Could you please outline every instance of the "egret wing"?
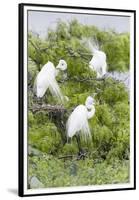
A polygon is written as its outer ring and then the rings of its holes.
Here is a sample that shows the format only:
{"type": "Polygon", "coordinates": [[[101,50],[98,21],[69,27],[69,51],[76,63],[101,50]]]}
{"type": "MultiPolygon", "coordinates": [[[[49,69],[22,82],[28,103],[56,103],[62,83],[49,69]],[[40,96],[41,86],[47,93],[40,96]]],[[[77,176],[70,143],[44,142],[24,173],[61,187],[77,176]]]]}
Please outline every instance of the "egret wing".
{"type": "Polygon", "coordinates": [[[38,74],[34,83],[34,90],[38,98],[39,97],[40,98],[44,96],[45,93],[48,88],[49,84],[47,80],[47,76],[45,79],[42,75],[41,77],[41,74],[38,74]]]}
{"type": "Polygon", "coordinates": [[[53,96],[58,97],[56,98],[60,99],[63,103],[64,97],[57,82],[55,78],[53,77],[54,78],[50,77],[48,79],[49,85],[49,89],[53,96]]]}

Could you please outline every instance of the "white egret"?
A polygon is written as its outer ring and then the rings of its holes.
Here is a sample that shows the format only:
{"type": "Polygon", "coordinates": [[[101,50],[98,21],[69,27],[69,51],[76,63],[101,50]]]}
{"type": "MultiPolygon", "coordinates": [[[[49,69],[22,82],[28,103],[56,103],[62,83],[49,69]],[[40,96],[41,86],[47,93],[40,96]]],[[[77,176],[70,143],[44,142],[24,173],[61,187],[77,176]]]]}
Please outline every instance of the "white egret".
{"type": "Polygon", "coordinates": [[[36,78],[34,86],[36,95],[38,98],[42,98],[48,89],[49,89],[52,95],[55,96],[62,101],[64,100],[63,94],[62,93],[56,80],[56,76],[57,76],[60,70],[63,71],[65,71],[67,68],[67,64],[65,60],[60,60],[59,63],[55,69],[55,67],[53,63],[49,61],[43,66],[41,70],[38,74],[36,78]]]}
{"type": "Polygon", "coordinates": [[[94,99],[90,96],[88,96],[85,102],[85,105],[78,105],[74,110],[69,117],[67,121],[66,128],[67,135],[67,139],[70,138],[74,137],[75,135],[77,140],[80,156],[83,152],[80,145],[80,134],[86,142],[87,139],[91,139],[91,134],[88,122],[88,118],[89,119],[93,117],[95,113],[95,109],[94,104],[95,103],[94,99]]]}
{"type": "Polygon", "coordinates": [[[89,40],[88,45],[89,43],[89,49],[90,47],[93,56],[90,62],[89,63],[89,68],[95,71],[96,71],[97,75],[97,78],[101,78],[102,77],[106,74],[107,70],[106,54],[102,51],[99,50],[99,46],[96,44],[93,45],[89,40]]]}

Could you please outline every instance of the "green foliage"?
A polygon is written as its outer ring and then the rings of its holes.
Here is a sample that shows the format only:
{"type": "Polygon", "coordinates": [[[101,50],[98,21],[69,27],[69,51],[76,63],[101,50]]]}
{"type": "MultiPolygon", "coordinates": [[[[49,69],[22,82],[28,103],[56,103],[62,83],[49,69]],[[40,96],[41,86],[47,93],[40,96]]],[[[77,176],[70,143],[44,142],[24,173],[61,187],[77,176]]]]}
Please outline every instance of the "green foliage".
{"type": "MultiPolygon", "coordinates": [[[[129,157],[130,147],[129,143],[130,137],[130,120],[129,111],[128,94],[123,84],[110,78],[100,81],[95,80],[96,74],[89,69],[88,64],[92,57],[89,49],[83,44],[82,39],[87,38],[92,38],[98,41],[101,49],[105,51],[107,56],[108,71],[129,71],[129,33],[119,34],[111,30],[107,31],[99,30],[97,27],[80,24],[76,19],[68,23],[59,21],[55,31],[50,29],[45,39],[42,39],[29,32],[28,49],[29,56],[28,63],[28,104],[29,108],[28,117],[28,143],[31,148],[38,150],[42,154],[38,155],[28,156],[29,162],[29,177],[35,176],[47,187],[86,185],[98,184],[125,183],[129,182],[129,157]],[[33,113],[31,109],[36,103],[33,91],[34,82],[37,74],[43,66],[49,60],[53,62],[56,67],[60,59],[65,59],[68,65],[67,76],[67,80],[62,79],[63,73],[57,79],[58,83],[64,95],[68,97],[70,101],[65,101],[63,106],[67,109],[67,113],[62,116],[56,124],[51,115],[46,111],[42,111],[33,113]],[[60,125],[65,125],[68,116],[77,105],[84,103],[87,96],[92,95],[97,92],[95,98],[96,102],[95,109],[96,109],[95,116],[89,120],[89,124],[93,140],[87,143],[81,140],[82,147],[87,150],[88,159],[82,160],[76,160],[78,149],[76,140],[73,136],[71,143],[67,144],[63,144],[63,136],[66,136],[65,129],[59,129],[60,125]],[[69,155],[74,157],[70,159],[60,159],[60,157],[69,155]]],[[[60,103],[53,97],[48,89],[47,96],[43,98],[43,103],[55,105],[60,103]]]]}
{"type": "Polygon", "coordinates": [[[55,125],[51,123],[48,123],[44,125],[42,124],[37,126],[37,125],[29,129],[29,133],[28,140],[30,145],[34,147],[43,152],[51,154],[56,153],[57,153],[57,148],[61,146],[61,139],[59,134],[55,125]]]}
{"type": "Polygon", "coordinates": [[[30,176],[36,175],[35,176],[39,177],[39,180],[43,183],[45,187],[56,187],[71,186],[96,185],[107,184],[128,183],[129,181],[129,165],[128,161],[121,162],[117,160],[114,160],[112,164],[108,164],[108,163],[104,161],[103,163],[94,163],[94,161],[90,159],[83,160],[77,161],[68,161],[64,162],[60,160],[53,157],[39,159],[36,157],[31,157],[33,158],[29,158],[29,172],[30,176]],[[31,163],[35,163],[35,167],[33,168],[31,163]]]}
{"type": "Polygon", "coordinates": [[[101,49],[105,52],[107,56],[108,70],[111,71],[125,71],[129,70],[129,47],[130,43],[129,38],[129,34],[127,33],[118,34],[118,33],[111,31],[102,31],[97,28],[93,26],[84,25],[80,24],[77,20],[70,21],[72,22],[67,23],[60,21],[58,22],[57,27],[55,31],[49,29],[47,36],[45,40],[39,38],[29,33],[29,46],[28,44],[29,52],[29,57],[36,63],[39,70],[49,59],[56,64],[58,63],[59,59],[63,58],[67,61],[68,65],[68,72],[69,76],[80,76],[80,77],[84,74],[85,78],[88,74],[87,70],[88,68],[88,64],[92,57],[89,50],[82,41],[85,38],[91,38],[97,41],[101,49]]]}
{"type": "Polygon", "coordinates": [[[113,105],[117,102],[122,101],[123,103],[123,101],[127,102],[128,100],[128,94],[126,90],[125,91],[125,87],[124,84],[118,83],[110,79],[111,80],[107,80],[106,85],[106,86],[103,91],[103,100],[107,103],[112,106],[113,105]]]}

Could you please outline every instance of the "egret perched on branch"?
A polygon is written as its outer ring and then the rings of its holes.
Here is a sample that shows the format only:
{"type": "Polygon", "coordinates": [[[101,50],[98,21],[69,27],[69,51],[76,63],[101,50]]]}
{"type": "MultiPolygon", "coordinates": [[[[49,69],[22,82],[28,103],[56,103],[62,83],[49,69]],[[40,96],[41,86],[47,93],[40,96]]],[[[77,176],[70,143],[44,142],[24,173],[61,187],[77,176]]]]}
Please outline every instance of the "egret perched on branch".
{"type": "Polygon", "coordinates": [[[55,67],[53,63],[49,61],[43,66],[41,70],[38,74],[35,81],[34,88],[36,95],[38,98],[42,98],[49,87],[49,89],[52,95],[56,97],[62,101],[64,100],[63,94],[62,93],[60,89],[56,80],[56,76],[57,76],[60,70],[63,71],[65,71],[67,68],[67,64],[65,60],[60,60],[59,63],[55,69],[55,67]]]}
{"type": "Polygon", "coordinates": [[[80,134],[84,140],[91,139],[91,134],[88,122],[88,118],[89,119],[93,117],[95,113],[95,109],[94,105],[95,103],[94,98],[93,98],[90,96],[88,96],[85,102],[85,105],[78,105],[74,110],[69,117],[67,121],[66,127],[67,133],[67,139],[69,138],[73,138],[71,137],[76,136],[77,141],[79,150],[79,154],[82,155],[83,155],[83,151],[80,144],[80,134]]]}
{"type": "Polygon", "coordinates": [[[101,78],[102,77],[106,74],[107,70],[106,55],[104,52],[99,50],[99,46],[98,44],[94,42],[94,44],[92,41],[92,44],[89,40],[88,42],[89,48],[90,48],[93,56],[90,62],[89,63],[89,68],[95,71],[96,71],[97,74],[97,78],[101,78]]]}

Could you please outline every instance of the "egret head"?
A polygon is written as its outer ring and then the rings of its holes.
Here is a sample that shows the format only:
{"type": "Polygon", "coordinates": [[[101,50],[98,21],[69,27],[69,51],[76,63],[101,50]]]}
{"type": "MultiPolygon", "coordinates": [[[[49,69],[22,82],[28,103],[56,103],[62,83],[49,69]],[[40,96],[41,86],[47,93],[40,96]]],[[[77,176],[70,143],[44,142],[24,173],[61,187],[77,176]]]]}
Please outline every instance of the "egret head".
{"type": "Polygon", "coordinates": [[[61,59],[58,64],[56,68],[57,69],[62,70],[60,71],[65,71],[67,69],[67,65],[66,61],[61,59]]]}
{"type": "Polygon", "coordinates": [[[86,105],[87,109],[92,109],[92,107],[95,103],[95,101],[93,97],[89,96],[88,96],[85,102],[85,107],[86,105]]]}

